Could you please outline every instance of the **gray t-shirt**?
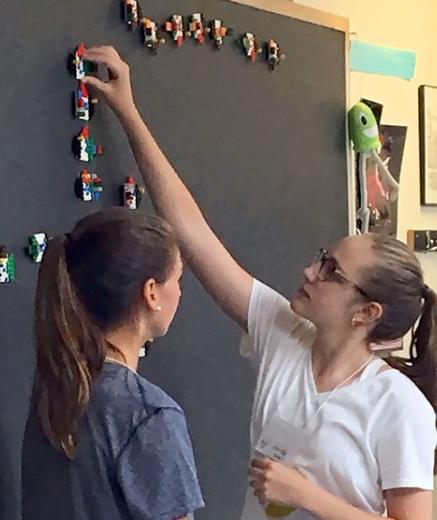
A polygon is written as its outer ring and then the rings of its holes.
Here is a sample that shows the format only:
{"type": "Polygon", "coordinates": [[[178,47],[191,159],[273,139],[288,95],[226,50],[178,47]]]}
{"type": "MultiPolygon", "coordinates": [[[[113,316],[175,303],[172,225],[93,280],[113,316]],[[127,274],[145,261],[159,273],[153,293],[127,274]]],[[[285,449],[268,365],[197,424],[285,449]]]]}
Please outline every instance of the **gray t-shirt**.
{"type": "Polygon", "coordinates": [[[145,520],[172,520],[189,515],[204,505],[197,477],[191,444],[184,414],[180,407],[159,388],[121,364],[106,362],[100,375],[93,385],[89,406],[81,423],[77,439],[77,456],[72,462],[60,451],[53,449],[43,432],[37,415],[32,405],[26,428],[23,449],[22,474],[22,498],[23,520],[145,520]]]}

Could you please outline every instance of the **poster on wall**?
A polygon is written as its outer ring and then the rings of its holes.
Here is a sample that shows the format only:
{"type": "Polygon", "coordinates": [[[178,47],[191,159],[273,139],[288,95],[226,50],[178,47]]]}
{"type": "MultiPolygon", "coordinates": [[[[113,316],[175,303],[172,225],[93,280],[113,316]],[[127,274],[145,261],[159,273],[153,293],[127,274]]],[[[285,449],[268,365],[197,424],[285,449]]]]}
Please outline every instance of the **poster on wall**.
{"type": "MultiPolygon", "coordinates": [[[[370,216],[369,231],[385,233],[391,236],[396,236],[397,232],[398,208],[398,197],[395,201],[390,199],[390,188],[385,182],[384,177],[379,170],[377,163],[370,158],[367,163],[368,203],[370,211],[370,216]]],[[[399,183],[406,136],[407,132],[407,127],[403,126],[387,125],[379,125],[379,130],[381,145],[380,156],[394,178],[399,183]]]]}
{"type": "Polygon", "coordinates": [[[422,85],[419,89],[419,125],[420,147],[420,164],[421,186],[421,204],[425,206],[437,206],[437,87],[422,85]]]}

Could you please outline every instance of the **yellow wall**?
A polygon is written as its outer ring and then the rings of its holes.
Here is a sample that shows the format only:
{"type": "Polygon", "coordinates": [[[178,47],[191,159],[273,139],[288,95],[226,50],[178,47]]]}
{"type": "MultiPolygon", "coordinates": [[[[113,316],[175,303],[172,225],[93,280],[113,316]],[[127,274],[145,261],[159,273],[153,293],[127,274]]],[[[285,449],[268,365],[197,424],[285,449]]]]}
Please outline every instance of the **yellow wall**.
{"type": "MultiPolygon", "coordinates": [[[[407,229],[437,229],[437,208],[421,208],[420,201],[418,115],[418,87],[423,84],[437,85],[437,0],[348,0],[299,0],[298,3],[349,18],[350,25],[351,37],[376,44],[412,50],[417,53],[416,74],[412,81],[355,72],[350,73],[350,104],[354,103],[363,97],[384,103],[382,122],[388,124],[406,125],[408,129],[401,174],[401,185],[399,203],[398,237],[405,242],[407,229]]],[[[425,274],[425,279],[430,286],[437,290],[437,253],[419,255],[425,274]]],[[[434,520],[437,520],[437,490],[434,496],[434,520]]]]}
{"type": "MultiPolygon", "coordinates": [[[[348,0],[297,0],[296,3],[302,4],[335,14],[347,17],[350,22],[351,37],[376,44],[412,50],[417,53],[416,74],[412,81],[355,72],[350,73],[350,104],[354,103],[363,97],[383,103],[384,107],[381,123],[403,125],[408,127],[406,144],[401,174],[401,185],[399,205],[398,237],[402,240],[406,240],[406,229],[437,229],[437,208],[421,208],[420,202],[418,115],[418,87],[422,84],[430,84],[437,85],[437,0],[348,0]]],[[[427,283],[437,291],[437,253],[420,255],[427,283]]]]}

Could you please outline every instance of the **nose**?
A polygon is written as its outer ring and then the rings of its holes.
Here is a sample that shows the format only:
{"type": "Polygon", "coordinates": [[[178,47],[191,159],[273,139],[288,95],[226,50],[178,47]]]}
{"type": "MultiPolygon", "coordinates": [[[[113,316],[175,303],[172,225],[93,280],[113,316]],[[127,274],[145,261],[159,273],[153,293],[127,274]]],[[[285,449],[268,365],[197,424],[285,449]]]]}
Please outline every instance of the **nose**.
{"type": "Polygon", "coordinates": [[[304,275],[306,279],[309,283],[313,283],[317,280],[318,276],[318,272],[320,267],[320,263],[312,263],[304,269],[304,275]]]}

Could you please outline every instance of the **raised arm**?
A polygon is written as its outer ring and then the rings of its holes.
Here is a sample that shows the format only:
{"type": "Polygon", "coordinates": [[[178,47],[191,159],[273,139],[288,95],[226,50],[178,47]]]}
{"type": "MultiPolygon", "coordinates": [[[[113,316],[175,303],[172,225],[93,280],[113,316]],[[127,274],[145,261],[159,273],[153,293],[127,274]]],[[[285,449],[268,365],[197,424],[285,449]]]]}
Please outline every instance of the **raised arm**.
{"type": "Polygon", "coordinates": [[[129,67],[120,57],[114,48],[107,46],[89,48],[85,54],[86,59],[107,67],[109,79],[105,81],[94,77],[86,77],[84,81],[105,98],[108,104],[117,115],[127,135],[137,163],[145,182],[153,204],[157,212],[172,225],[181,247],[184,258],[207,291],[226,313],[246,330],[249,299],[253,281],[252,276],[239,265],[216,236],[207,223],[194,199],[157,144],[135,106],[130,81],[129,67]]]}

